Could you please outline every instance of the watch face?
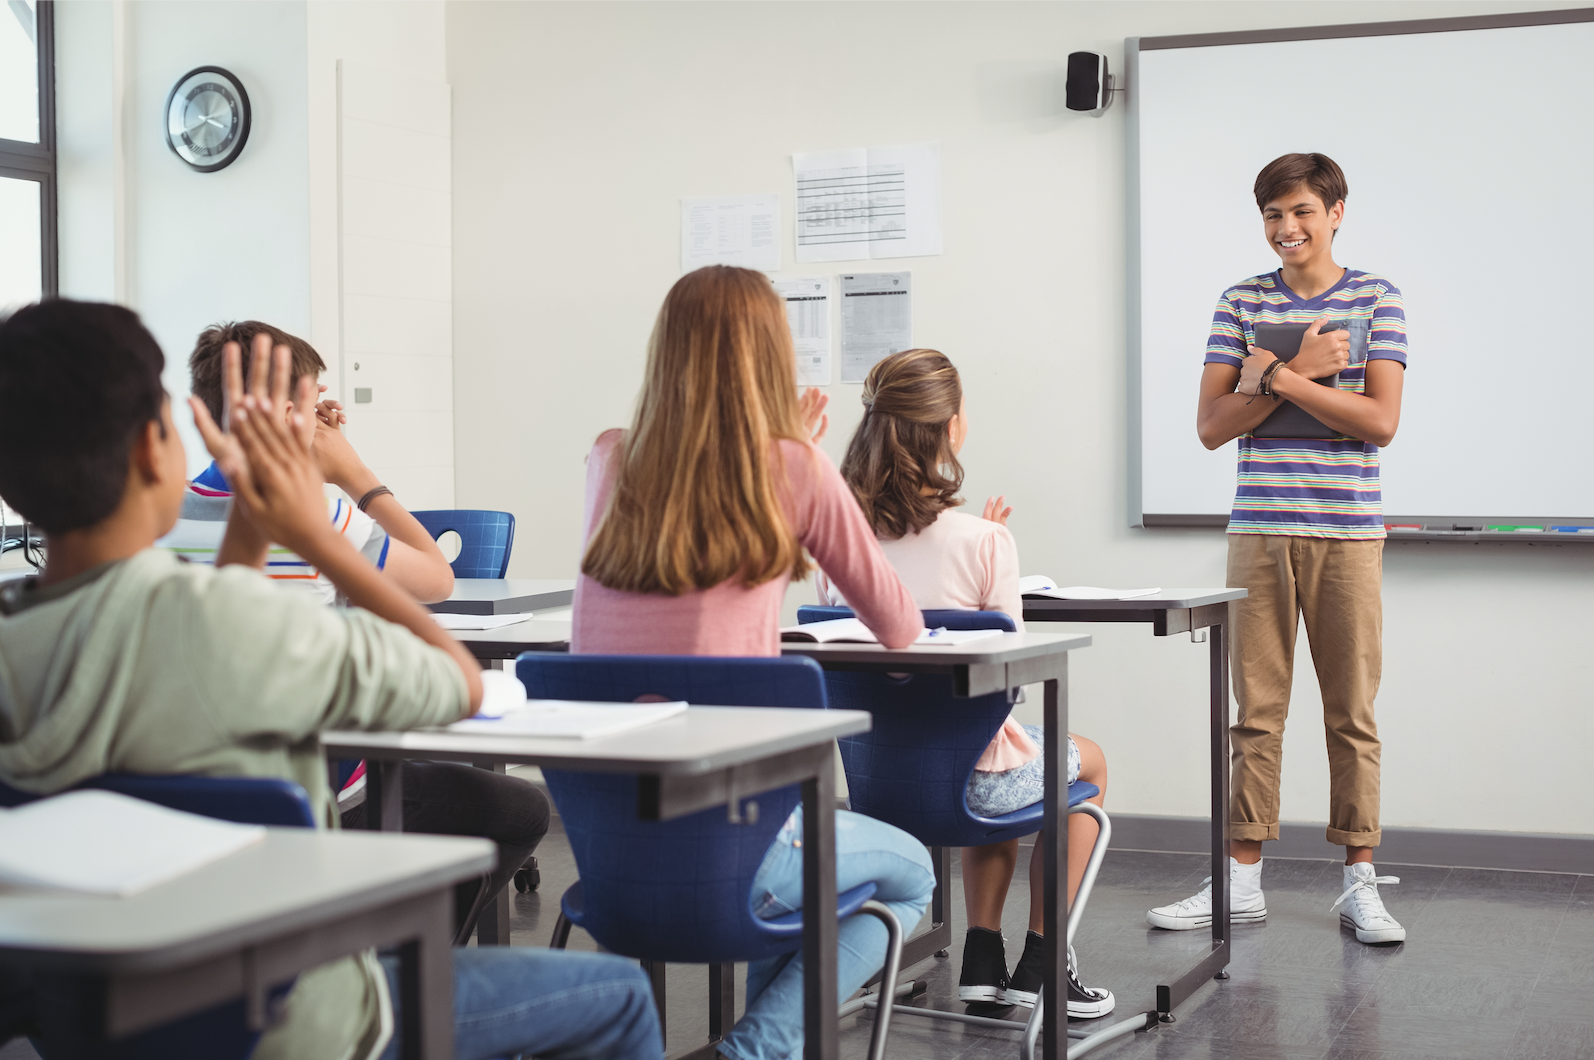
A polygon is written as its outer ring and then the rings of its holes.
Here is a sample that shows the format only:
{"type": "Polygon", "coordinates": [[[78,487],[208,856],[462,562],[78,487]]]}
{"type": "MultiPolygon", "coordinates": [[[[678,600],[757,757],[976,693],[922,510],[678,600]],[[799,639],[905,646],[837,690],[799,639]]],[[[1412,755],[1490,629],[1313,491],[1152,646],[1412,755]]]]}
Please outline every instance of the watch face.
{"type": "Polygon", "coordinates": [[[249,132],[251,115],[248,97],[241,83],[230,73],[218,67],[203,67],[186,74],[174,87],[167,102],[166,135],[168,144],[177,156],[194,169],[204,172],[219,170],[232,162],[242,150],[249,132]]]}

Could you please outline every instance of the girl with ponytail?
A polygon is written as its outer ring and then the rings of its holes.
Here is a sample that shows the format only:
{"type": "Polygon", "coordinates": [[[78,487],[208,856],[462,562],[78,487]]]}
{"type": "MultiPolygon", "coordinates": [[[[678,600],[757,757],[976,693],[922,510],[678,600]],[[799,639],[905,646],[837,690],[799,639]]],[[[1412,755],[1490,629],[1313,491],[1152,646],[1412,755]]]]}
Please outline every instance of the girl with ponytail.
{"type": "MultiPolygon", "coordinates": [[[[920,608],[1005,611],[1023,629],[1018,557],[1003,497],[987,499],[982,517],[956,512],[964,473],[958,457],[970,429],[960,376],[946,355],[932,349],[911,349],[882,358],[867,375],[863,392],[864,416],[850,442],[841,469],[887,557],[920,608]]],[[[1042,858],[1031,856],[1029,924],[1023,955],[1009,977],[1001,932],[1003,905],[1017,861],[1015,840],[962,850],[962,869],[968,925],[959,989],[960,1000],[1033,1007],[1042,987],[1042,858]]],[[[980,816],[995,817],[1041,801],[1043,773],[1040,726],[1022,726],[1010,716],[976,765],[965,794],[969,809],[980,816]]],[[[1106,791],[1106,763],[1100,748],[1086,738],[1068,735],[1068,781],[1081,779],[1101,787],[1100,804],[1106,791]]],[[[1113,1011],[1112,993],[1080,985],[1070,951],[1067,1013],[1073,1018],[1096,1018],[1113,1011]]],[[[1094,820],[1081,816],[1069,826],[1069,902],[1076,894],[1097,829],[1094,820]]],[[[819,577],[821,603],[846,605],[845,589],[819,577]]]]}

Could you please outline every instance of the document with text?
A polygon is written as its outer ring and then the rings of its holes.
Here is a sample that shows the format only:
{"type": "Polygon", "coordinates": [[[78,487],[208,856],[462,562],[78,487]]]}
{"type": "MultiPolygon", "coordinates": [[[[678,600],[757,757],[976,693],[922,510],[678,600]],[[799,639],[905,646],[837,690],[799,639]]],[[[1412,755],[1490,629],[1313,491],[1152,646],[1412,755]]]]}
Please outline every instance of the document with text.
{"type": "Polygon", "coordinates": [[[785,301],[796,354],[798,386],[828,386],[831,382],[831,332],[830,325],[832,278],[827,275],[772,279],[773,286],[785,301]]]}
{"type": "Polygon", "coordinates": [[[861,383],[875,363],[889,354],[912,348],[911,272],[876,273],[843,274],[840,278],[841,312],[841,382],[861,383]]]}
{"type": "Polygon", "coordinates": [[[909,145],[799,153],[793,155],[796,190],[796,258],[798,262],[861,260],[942,254],[941,179],[939,143],[909,145]]]}
{"type": "Polygon", "coordinates": [[[683,273],[708,265],[723,264],[767,271],[779,269],[781,262],[779,194],[688,198],[681,199],[681,268],[683,273]]]}

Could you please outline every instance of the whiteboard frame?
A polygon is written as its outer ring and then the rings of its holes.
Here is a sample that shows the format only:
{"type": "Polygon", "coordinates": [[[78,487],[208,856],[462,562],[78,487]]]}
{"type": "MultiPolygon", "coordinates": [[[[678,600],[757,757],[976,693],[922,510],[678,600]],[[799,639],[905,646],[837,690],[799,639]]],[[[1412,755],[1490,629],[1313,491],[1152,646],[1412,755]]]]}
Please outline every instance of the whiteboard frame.
{"type": "MultiPolygon", "coordinates": [[[[1138,95],[1141,51],[1328,39],[1465,31],[1594,22],[1594,7],[1557,10],[1443,18],[1165,36],[1124,38],[1124,60],[1126,107],[1126,333],[1129,447],[1128,476],[1129,525],[1133,528],[1180,527],[1227,527],[1230,515],[1203,513],[1148,513],[1144,511],[1143,482],[1142,386],[1143,382],[1141,319],[1142,301],[1140,170],[1140,111],[1138,95]]],[[[1385,523],[1420,521],[1431,527],[1481,527],[1489,523],[1588,523],[1585,517],[1473,515],[1439,516],[1402,516],[1385,513],[1385,523]]]]}

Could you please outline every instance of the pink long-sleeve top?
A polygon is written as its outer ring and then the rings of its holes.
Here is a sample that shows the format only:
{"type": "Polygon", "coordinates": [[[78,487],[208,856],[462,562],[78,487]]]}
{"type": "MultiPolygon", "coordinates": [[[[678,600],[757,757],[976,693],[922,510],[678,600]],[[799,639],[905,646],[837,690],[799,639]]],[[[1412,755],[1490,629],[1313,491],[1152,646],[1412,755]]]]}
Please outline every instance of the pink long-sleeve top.
{"type": "MultiPolygon", "coordinates": [[[[898,539],[881,541],[882,549],[919,606],[926,610],[995,610],[1010,614],[1020,631],[1024,630],[1016,543],[1006,526],[975,516],[946,509],[928,527],[898,539]]],[[[1011,715],[977,762],[976,769],[987,772],[1009,771],[1039,756],[1040,750],[1011,715]]],[[[821,603],[850,606],[850,592],[821,576],[818,586],[821,603]]]]}
{"type": "MultiPolygon", "coordinates": [[[[582,573],[576,582],[571,651],[581,653],[771,656],[779,654],[779,614],[789,578],[786,574],[749,589],[732,580],[677,596],[610,589],[582,573]]],[[[782,439],[775,443],[786,472],[779,496],[798,538],[830,580],[844,591],[861,620],[889,647],[911,644],[922,628],[922,615],[887,559],[850,491],[829,458],[813,444],[782,439]]],[[[589,455],[585,500],[583,543],[590,540],[615,485],[620,430],[611,430],[600,436],[589,455]]]]}

